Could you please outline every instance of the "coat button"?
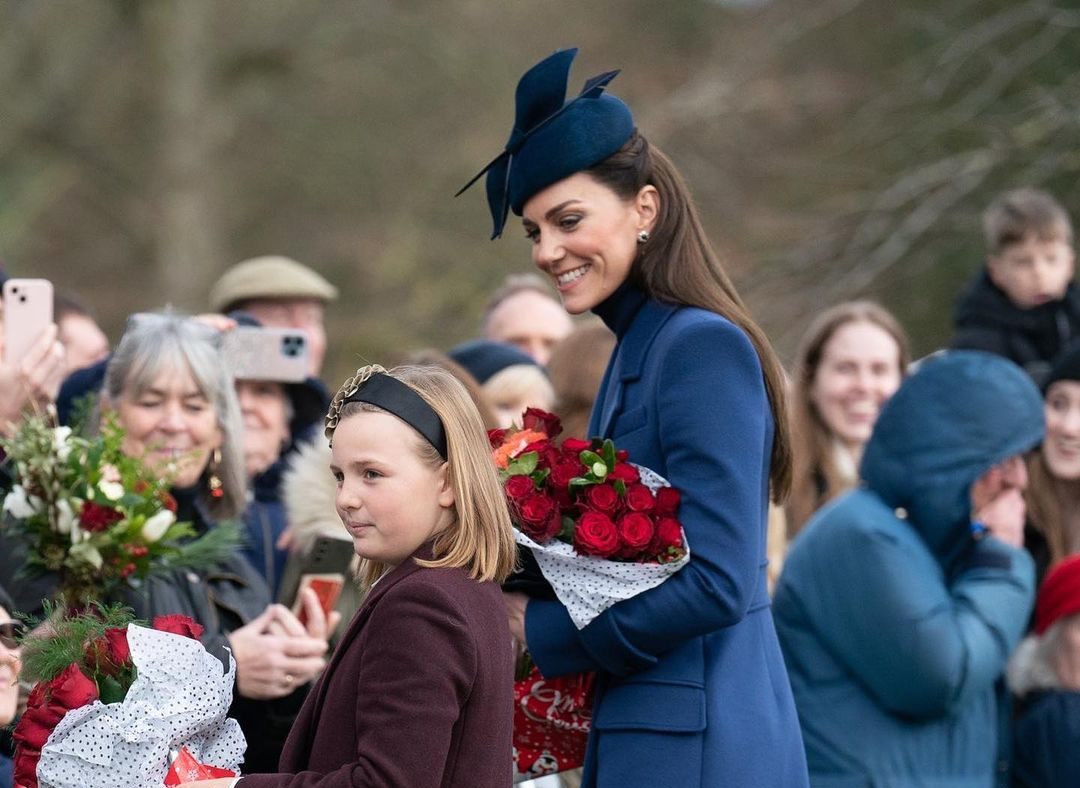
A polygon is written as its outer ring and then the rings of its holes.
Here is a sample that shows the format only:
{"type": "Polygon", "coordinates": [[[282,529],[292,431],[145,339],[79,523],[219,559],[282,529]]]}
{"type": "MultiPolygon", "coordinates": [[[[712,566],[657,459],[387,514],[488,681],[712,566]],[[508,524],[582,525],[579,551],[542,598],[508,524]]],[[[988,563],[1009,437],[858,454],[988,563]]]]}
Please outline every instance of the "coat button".
{"type": "Polygon", "coordinates": [[[906,520],[908,516],[908,513],[906,509],[902,507],[897,507],[894,511],[895,516],[901,519],[906,520]]]}

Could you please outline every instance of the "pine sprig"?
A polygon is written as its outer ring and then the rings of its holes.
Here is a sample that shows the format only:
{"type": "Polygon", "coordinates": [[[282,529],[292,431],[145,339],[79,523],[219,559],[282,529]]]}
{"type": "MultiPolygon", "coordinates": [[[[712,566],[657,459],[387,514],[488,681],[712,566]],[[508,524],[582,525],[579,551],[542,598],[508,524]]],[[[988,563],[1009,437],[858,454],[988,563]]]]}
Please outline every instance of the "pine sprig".
{"type": "Polygon", "coordinates": [[[87,645],[102,637],[107,629],[125,627],[130,623],[145,623],[136,620],[132,610],[118,604],[111,605],[95,604],[89,609],[76,613],[67,609],[63,603],[46,600],[44,606],[45,631],[41,634],[31,634],[22,642],[22,679],[33,682],[50,681],[71,664],[76,664],[89,674],[86,663],[87,645]]]}
{"type": "Polygon", "coordinates": [[[165,564],[170,568],[176,569],[199,568],[219,563],[242,547],[245,541],[239,526],[234,521],[225,521],[216,525],[198,538],[179,545],[175,554],[165,559],[165,564]]]}

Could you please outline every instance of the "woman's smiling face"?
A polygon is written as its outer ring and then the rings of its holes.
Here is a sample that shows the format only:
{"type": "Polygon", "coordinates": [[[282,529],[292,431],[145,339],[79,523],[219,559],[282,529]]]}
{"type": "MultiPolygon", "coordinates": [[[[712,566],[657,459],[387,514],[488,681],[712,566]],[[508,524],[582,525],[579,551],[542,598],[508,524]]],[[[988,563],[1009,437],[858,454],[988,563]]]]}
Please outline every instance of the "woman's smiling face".
{"type": "Polygon", "coordinates": [[[638,253],[638,232],[652,228],[658,206],[656,189],[651,186],[645,186],[634,199],[627,201],[586,173],[579,172],[546,188],[532,197],[524,206],[523,221],[527,237],[532,241],[532,258],[535,265],[552,279],[567,311],[573,314],[585,313],[609,297],[627,278],[638,253]]]}

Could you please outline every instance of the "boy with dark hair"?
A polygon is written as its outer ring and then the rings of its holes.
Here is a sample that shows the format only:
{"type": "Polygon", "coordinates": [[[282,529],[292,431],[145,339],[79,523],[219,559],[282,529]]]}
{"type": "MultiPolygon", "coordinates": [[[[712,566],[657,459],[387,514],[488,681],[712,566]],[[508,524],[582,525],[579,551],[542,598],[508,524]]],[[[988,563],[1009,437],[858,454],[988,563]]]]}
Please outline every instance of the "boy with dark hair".
{"type": "Polygon", "coordinates": [[[1020,189],[1003,193],[984,212],[983,223],[988,253],[986,265],[957,298],[954,314],[955,333],[950,346],[957,349],[978,349],[1002,355],[1023,367],[1039,382],[1045,375],[1052,361],[1073,337],[1080,335],[1080,292],[1074,284],[1075,260],[1072,225],[1064,208],[1048,193],[1034,189],[1020,189]]]}

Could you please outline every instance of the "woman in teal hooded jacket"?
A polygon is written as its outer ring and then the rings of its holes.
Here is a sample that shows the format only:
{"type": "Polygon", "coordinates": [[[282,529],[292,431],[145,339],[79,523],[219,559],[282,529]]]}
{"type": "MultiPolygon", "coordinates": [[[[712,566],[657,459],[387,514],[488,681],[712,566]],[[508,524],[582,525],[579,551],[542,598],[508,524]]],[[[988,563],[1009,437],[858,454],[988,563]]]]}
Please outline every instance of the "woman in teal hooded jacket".
{"type": "Polygon", "coordinates": [[[860,467],[863,486],[820,511],[794,542],[776,591],[773,613],[795,696],[813,787],[924,786],[959,788],[985,788],[994,784],[998,754],[999,712],[995,684],[1027,625],[1033,599],[1033,564],[1021,547],[1006,542],[972,521],[972,487],[993,467],[1007,461],[1016,471],[1015,487],[1022,487],[1027,476],[1014,458],[1040,442],[1043,432],[1042,402],[1028,375],[1009,361],[981,352],[955,352],[926,361],[883,408],[860,467]]]}

